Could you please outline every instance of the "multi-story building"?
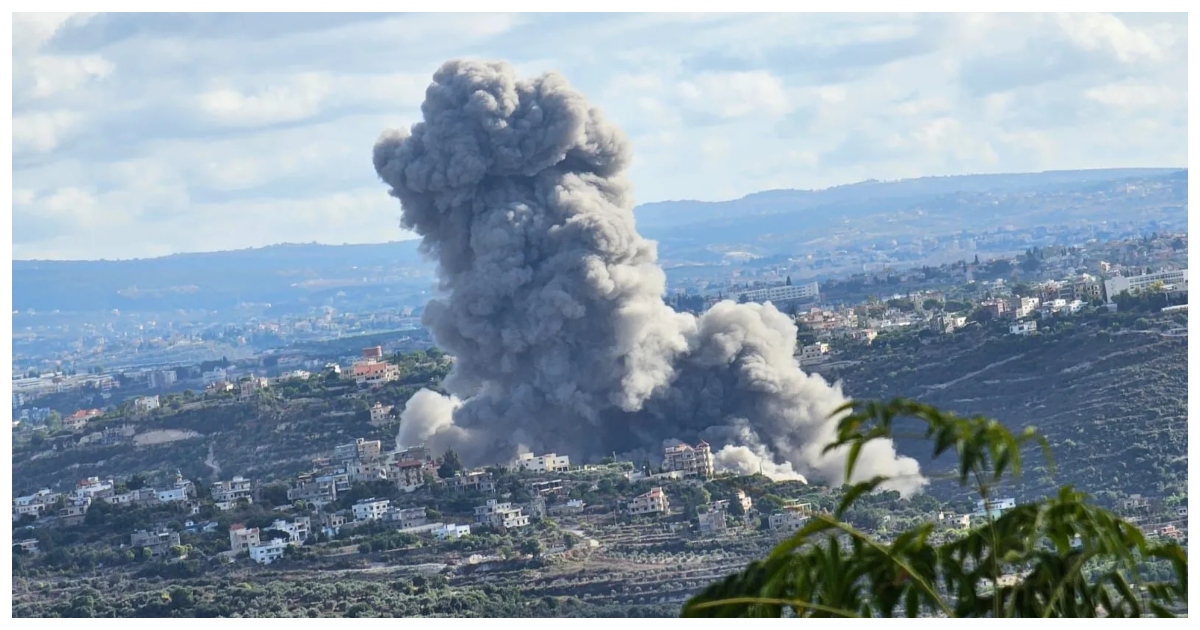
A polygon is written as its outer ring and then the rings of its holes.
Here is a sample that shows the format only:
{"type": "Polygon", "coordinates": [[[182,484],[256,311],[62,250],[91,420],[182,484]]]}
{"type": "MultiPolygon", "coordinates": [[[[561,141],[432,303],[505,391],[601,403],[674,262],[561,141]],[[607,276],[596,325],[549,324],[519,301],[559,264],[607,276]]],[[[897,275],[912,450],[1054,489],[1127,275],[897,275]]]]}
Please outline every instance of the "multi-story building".
{"type": "Polygon", "coordinates": [[[267,389],[269,386],[269,381],[265,378],[253,376],[239,383],[240,395],[243,398],[250,398],[255,392],[267,389]]]}
{"type": "Polygon", "coordinates": [[[523,470],[542,473],[547,472],[565,472],[570,469],[569,456],[559,456],[553,453],[535,456],[531,453],[524,453],[517,456],[515,461],[510,464],[509,468],[513,470],[523,470]]]}
{"type": "Polygon", "coordinates": [[[352,506],[352,511],[355,520],[360,522],[369,521],[380,520],[384,518],[390,509],[390,500],[370,498],[359,501],[352,506]]]}
{"type": "Polygon", "coordinates": [[[1031,320],[1029,321],[1020,321],[1012,323],[1009,328],[1010,334],[1019,335],[1029,335],[1035,333],[1037,330],[1037,320],[1031,320]]]}
{"type": "Polygon", "coordinates": [[[134,400],[134,408],[137,413],[147,413],[159,408],[160,404],[158,395],[141,397],[134,400]]]}
{"type": "Polygon", "coordinates": [[[712,534],[723,532],[727,529],[726,511],[727,505],[722,500],[709,505],[703,505],[697,507],[698,528],[701,533],[712,534]]]}
{"type": "Polygon", "coordinates": [[[769,515],[768,520],[768,527],[773,530],[781,530],[792,531],[800,528],[811,518],[812,510],[812,505],[807,503],[801,503],[793,501],[784,504],[782,512],[769,515]]]}
{"type": "Polygon", "coordinates": [[[636,497],[627,503],[628,510],[631,515],[665,514],[669,513],[669,500],[661,487],[655,487],[649,491],[636,497]]]}
{"type": "Polygon", "coordinates": [[[664,456],[663,469],[667,471],[679,471],[700,476],[704,478],[711,478],[715,473],[714,461],[710,446],[702,440],[694,447],[682,443],[677,445],[664,447],[664,456]]]}
{"type": "Polygon", "coordinates": [[[829,359],[829,344],[820,342],[813,344],[807,345],[800,348],[797,355],[801,365],[808,365],[821,363],[829,359]]]}
{"type": "Polygon", "coordinates": [[[235,476],[229,481],[218,481],[213,483],[211,487],[212,498],[219,508],[225,510],[230,509],[240,501],[252,503],[253,490],[251,481],[240,476],[235,476]]]}
{"type": "Polygon", "coordinates": [[[290,544],[280,539],[275,539],[265,542],[254,543],[248,547],[251,560],[259,564],[268,565],[282,558],[290,544]]]}
{"type": "Polygon", "coordinates": [[[380,425],[385,423],[389,420],[393,407],[389,405],[385,406],[377,402],[370,408],[370,423],[373,425],[380,425]]]}
{"type": "Polygon", "coordinates": [[[145,530],[140,530],[131,534],[130,547],[149,549],[152,556],[162,556],[169,552],[172,546],[180,546],[180,537],[178,533],[164,530],[149,532],[145,530]]]}
{"type": "Polygon", "coordinates": [[[938,525],[942,527],[957,529],[965,529],[970,527],[971,521],[971,516],[966,514],[960,515],[954,512],[940,512],[938,515],[938,525]]]}
{"type": "Polygon", "coordinates": [[[457,476],[445,480],[446,486],[453,492],[478,492],[488,494],[494,494],[496,490],[495,482],[491,474],[485,471],[476,470],[474,471],[464,472],[457,476]]]}
{"type": "Polygon", "coordinates": [[[14,521],[27,514],[37,518],[53,510],[54,506],[63,495],[44,488],[31,495],[16,497],[12,500],[14,521]]]}
{"type": "Polygon", "coordinates": [[[357,362],[353,366],[353,376],[357,385],[362,386],[375,386],[400,379],[398,366],[382,361],[369,360],[357,362]]]}
{"type": "Polygon", "coordinates": [[[412,459],[404,459],[393,463],[393,472],[396,484],[398,488],[406,492],[411,492],[424,485],[426,465],[423,461],[412,459]]]}
{"type": "Polygon", "coordinates": [[[739,489],[736,493],[735,498],[742,508],[743,513],[749,513],[753,505],[752,500],[744,491],[739,489]]]}
{"type": "Polygon", "coordinates": [[[353,482],[367,483],[377,481],[387,481],[389,478],[389,471],[390,467],[386,462],[378,460],[368,461],[352,460],[347,462],[346,467],[347,473],[353,482]]]}
{"type": "Polygon", "coordinates": [[[1015,312],[1015,316],[1019,319],[1024,318],[1034,313],[1039,308],[1040,300],[1036,297],[1020,297],[1015,312]]]}
{"type": "Polygon", "coordinates": [[[817,281],[805,284],[778,286],[744,291],[736,295],[739,302],[756,302],[760,303],[769,302],[777,304],[788,302],[815,300],[819,298],[819,285],[817,281]]]}
{"type": "Polygon", "coordinates": [[[295,517],[291,522],[281,519],[277,519],[270,525],[269,529],[281,531],[288,535],[288,542],[298,544],[302,544],[307,541],[311,530],[311,519],[305,516],[295,517]]]}
{"type": "Polygon", "coordinates": [[[427,515],[427,510],[423,507],[409,508],[400,508],[392,507],[386,514],[384,520],[395,523],[402,529],[422,526],[428,524],[427,515]]]}
{"type": "Polygon", "coordinates": [[[248,551],[251,545],[259,544],[260,540],[260,530],[257,528],[247,528],[244,524],[236,523],[231,526],[229,532],[230,536],[231,550],[237,552],[248,551]]]}
{"type": "Polygon", "coordinates": [[[377,459],[382,455],[382,444],[380,440],[366,440],[363,438],[357,438],[355,442],[339,445],[334,448],[333,456],[333,460],[338,462],[357,459],[363,461],[369,461],[377,459]]]}
{"type": "Polygon", "coordinates": [[[75,432],[79,431],[85,428],[89,420],[103,415],[103,412],[97,409],[85,410],[81,409],[62,419],[62,426],[66,429],[75,432]]]}
{"type": "Polygon", "coordinates": [[[1165,291],[1186,292],[1188,280],[1188,269],[1177,269],[1175,270],[1167,270],[1139,275],[1123,276],[1119,275],[1108,278],[1104,281],[1105,295],[1108,303],[1114,303],[1116,297],[1123,292],[1133,293],[1148,290],[1157,283],[1161,283],[1165,291]]]}
{"type": "Polygon", "coordinates": [[[501,503],[494,499],[489,499],[484,505],[475,507],[475,515],[477,522],[490,526],[499,530],[505,530],[523,527],[529,525],[529,516],[525,515],[522,508],[512,506],[510,502],[501,503]]]}

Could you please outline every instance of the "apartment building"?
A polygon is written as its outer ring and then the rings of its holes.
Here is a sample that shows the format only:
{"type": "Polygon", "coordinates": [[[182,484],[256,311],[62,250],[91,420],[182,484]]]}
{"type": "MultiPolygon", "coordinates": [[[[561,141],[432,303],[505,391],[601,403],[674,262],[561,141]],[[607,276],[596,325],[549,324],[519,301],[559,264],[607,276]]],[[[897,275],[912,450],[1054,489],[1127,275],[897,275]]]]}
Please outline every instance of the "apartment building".
{"type": "Polygon", "coordinates": [[[704,478],[711,478],[715,473],[714,461],[710,446],[702,440],[694,447],[682,443],[677,445],[664,447],[664,460],[662,468],[666,471],[680,471],[685,473],[694,474],[704,478]]]}
{"type": "Polygon", "coordinates": [[[309,517],[304,516],[294,518],[291,522],[281,519],[276,519],[268,529],[277,530],[288,534],[288,543],[302,544],[308,540],[311,530],[311,521],[309,517]]]}
{"type": "Polygon", "coordinates": [[[374,386],[393,381],[398,380],[400,375],[398,366],[385,362],[372,360],[358,362],[353,365],[352,374],[358,386],[374,386]]]}
{"type": "Polygon", "coordinates": [[[632,499],[627,505],[628,510],[631,515],[647,515],[651,514],[658,515],[669,513],[669,500],[661,487],[655,487],[649,491],[632,499]]]}
{"type": "Polygon", "coordinates": [[[975,510],[973,514],[971,514],[972,518],[986,518],[990,515],[992,519],[998,518],[1004,513],[1016,507],[1015,499],[1011,498],[1005,498],[985,501],[981,500],[976,501],[975,510]]]}
{"type": "Polygon", "coordinates": [[[27,514],[37,518],[54,509],[56,503],[63,495],[45,488],[31,495],[20,497],[15,497],[12,502],[13,510],[13,519],[16,520],[27,514]]]}
{"type": "Polygon", "coordinates": [[[406,459],[394,462],[392,473],[398,488],[406,492],[411,492],[424,485],[426,464],[424,462],[412,459],[406,459]]]}
{"type": "Polygon", "coordinates": [[[1040,304],[1039,298],[1035,297],[1022,297],[1018,299],[1016,306],[1015,313],[1016,318],[1021,319],[1033,314],[1038,308],[1040,304]]]}
{"type": "Polygon", "coordinates": [[[134,402],[134,408],[137,413],[148,413],[160,407],[159,397],[156,395],[152,396],[138,397],[134,402]]]}

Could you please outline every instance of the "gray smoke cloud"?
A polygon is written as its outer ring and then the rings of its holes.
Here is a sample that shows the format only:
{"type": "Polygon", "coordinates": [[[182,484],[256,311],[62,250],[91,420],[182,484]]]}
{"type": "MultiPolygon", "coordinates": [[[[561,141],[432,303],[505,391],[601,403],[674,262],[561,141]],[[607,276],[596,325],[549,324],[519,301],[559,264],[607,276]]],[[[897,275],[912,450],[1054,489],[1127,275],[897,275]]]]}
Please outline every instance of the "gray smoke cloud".
{"type": "MultiPolygon", "coordinates": [[[[457,358],[443,386],[449,397],[424,389],[411,398],[402,414],[398,441],[405,445],[424,443],[437,451],[453,447],[469,465],[489,464],[511,459],[518,451],[555,452],[583,462],[615,452],[660,459],[663,439],[705,440],[714,446],[719,467],[746,473],[761,471],[778,478],[844,481],[845,452],[820,453],[835,435],[836,423],[828,415],[846,400],[839,387],[802,371],[793,357],[797,334],[793,322],[771,305],[719,303],[701,316],[675,312],[663,302],[666,278],[658,264],[656,243],[642,238],[635,228],[631,190],[624,174],[632,158],[628,140],[558,74],[521,80],[507,63],[452,60],[435,72],[422,105],[423,120],[407,130],[386,130],[374,147],[374,169],[402,205],[402,225],[422,236],[421,250],[438,264],[440,297],[428,302],[422,319],[439,345],[457,358]]],[[[914,459],[898,456],[892,443],[878,440],[866,446],[853,482],[879,474],[895,478],[888,487],[910,495],[926,484],[914,459]]]]}

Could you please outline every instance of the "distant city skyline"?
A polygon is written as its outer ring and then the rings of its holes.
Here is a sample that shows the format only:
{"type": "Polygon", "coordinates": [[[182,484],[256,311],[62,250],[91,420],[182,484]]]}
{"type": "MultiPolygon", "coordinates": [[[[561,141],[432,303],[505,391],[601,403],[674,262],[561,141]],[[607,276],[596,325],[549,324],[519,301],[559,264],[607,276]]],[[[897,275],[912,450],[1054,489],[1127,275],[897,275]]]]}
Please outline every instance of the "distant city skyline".
{"type": "Polygon", "coordinates": [[[1096,168],[1187,166],[1187,22],[1185,14],[947,15],[772,15],[186,14],[13,15],[13,258],[54,259],[128,258],[263,246],[281,242],[368,243],[402,240],[398,206],[372,172],[369,150],[381,131],[418,122],[424,89],[440,62],[455,57],[506,59],[525,77],[558,70],[630,136],[635,152],[631,173],[637,204],[673,199],[724,200],[771,188],[825,188],[870,179],[1096,168]]]}

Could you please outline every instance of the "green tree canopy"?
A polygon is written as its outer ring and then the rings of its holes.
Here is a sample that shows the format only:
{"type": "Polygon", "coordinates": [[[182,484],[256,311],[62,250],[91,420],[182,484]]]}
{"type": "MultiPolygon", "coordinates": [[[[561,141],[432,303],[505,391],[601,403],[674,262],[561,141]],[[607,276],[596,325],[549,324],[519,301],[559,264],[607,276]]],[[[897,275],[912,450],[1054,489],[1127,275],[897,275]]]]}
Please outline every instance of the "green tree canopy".
{"type": "MultiPolygon", "coordinates": [[[[938,540],[932,522],[901,532],[888,543],[875,540],[846,522],[845,514],[888,480],[878,477],[849,487],[833,514],[820,514],[763,559],[713,585],[689,601],[682,610],[685,617],[1082,617],[1174,616],[1187,603],[1187,555],[1178,543],[1148,541],[1135,526],[1096,506],[1070,487],[1062,487],[1055,497],[1019,505],[950,540],[938,540]],[[1148,566],[1155,567],[1155,580],[1148,579],[1148,566]]],[[[1020,473],[1022,447],[1041,445],[1049,460],[1047,444],[1032,427],[1015,436],[996,421],[981,417],[963,418],[911,401],[897,400],[887,403],[849,403],[841,408],[837,439],[826,449],[848,448],[847,479],[866,441],[890,438],[897,418],[911,418],[923,424],[935,458],[950,452],[959,455],[954,475],[960,485],[973,487],[984,502],[1005,477],[1020,473]]]]}

